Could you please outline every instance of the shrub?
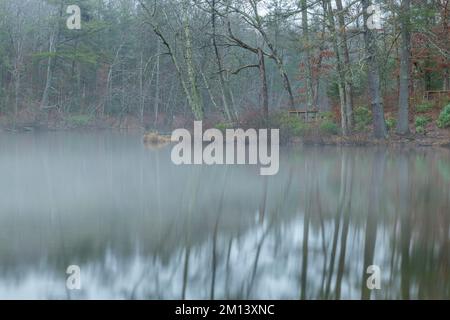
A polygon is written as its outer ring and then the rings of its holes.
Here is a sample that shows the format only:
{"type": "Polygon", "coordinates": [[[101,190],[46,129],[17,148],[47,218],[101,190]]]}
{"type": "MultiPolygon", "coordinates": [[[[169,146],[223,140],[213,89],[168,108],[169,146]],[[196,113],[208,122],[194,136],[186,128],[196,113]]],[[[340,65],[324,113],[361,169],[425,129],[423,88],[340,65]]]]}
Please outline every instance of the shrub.
{"type": "Polygon", "coordinates": [[[433,108],[433,105],[429,102],[422,102],[422,103],[416,106],[416,112],[419,113],[425,113],[429,111],[433,108]]]}
{"type": "Polygon", "coordinates": [[[300,136],[304,135],[310,130],[310,126],[306,123],[302,122],[303,121],[298,120],[298,122],[291,127],[292,131],[291,131],[294,136],[300,136]]]}
{"type": "Polygon", "coordinates": [[[425,134],[425,128],[421,126],[417,126],[419,127],[416,127],[416,133],[421,134],[425,134]]]}
{"type": "Polygon", "coordinates": [[[69,124],[74,126],[81,127],[88,125],[93,119],[94,118],[90,115],[71,115],[67,117],[66,120],[69,124]]]}
{"type": "Polygon", "coordinates": [[[330,120],[324,120],[320,125],[320,131],[321,133],[326,134],[335,135],[339,133],[339,129],[337,124],[334,122],[330,120]]]}
{"type": "Polygon", "coordinates": [[[355,128],[358,131],[362,131],[366,129],[368,125],[372,124],[372,112],[366,107],[360,106],[362,107],[358,107],[354,110],[354,114],[355,128]]]}
{"type": "Polygon", "coordinates": [[[439,128],[446,128],[450,127],[450,105],[449,103],[442,111],[438,119],[437,124],[439,128]]]}
{"type": "Polygon", "coordinates": [[[334,120],[334,115],[330,112],[320,114],[320,121],[309,123],[305,123],[302,118],[292,116],[285,112],[280,112],[273,115],[270,120],[271,127],[280,129],[280,140],[283,142],[287,142],[294,137],[304,137],[317,134],[330,135],[334,135],[339,133],[339,127],[334,120]]]}
{"type": "Polygon", "coordinates": [[[334,116],[333,112],[329,112],[331,111],[327,112],[320,112],[318,116],[320,117],[318,118],[325,120],[334,121],[334,116]]]}
{"type": "Polygon", "coordinates": [[[426,132],[426,125],[430,123],[432,119],[430,117],[426,116],[417,116],[415,120],[416,133],[421,134],[425,134],[426,132]]]}
{"type": "Polygon", "coordinates": [[[391,130],[395,129],[395,128],[397,124],[397,120],[394,118],[388,118],[386,121],[386,125],[388,129],[388,130],[392,131],[391,130]]]}
{"type": "Polygon", "coordinates": [[[299,118],[294,116],[290,116],[287,112],[281,112],[274,115],[270,120],[270,124],[272,128],[280,129],[280,139],[285,142],[291,138],[297,136],[297,137],[305,135],[310,129],[309,124],[305,123],[299,118]]]}
{"type": "Polygon", "coordinates": [[[415,125],[417,129],[417,127],[421,127],[425,128],[427,124],[431,122],[431,118],[426,116],[417,116],[415,120],[415,125]]]}

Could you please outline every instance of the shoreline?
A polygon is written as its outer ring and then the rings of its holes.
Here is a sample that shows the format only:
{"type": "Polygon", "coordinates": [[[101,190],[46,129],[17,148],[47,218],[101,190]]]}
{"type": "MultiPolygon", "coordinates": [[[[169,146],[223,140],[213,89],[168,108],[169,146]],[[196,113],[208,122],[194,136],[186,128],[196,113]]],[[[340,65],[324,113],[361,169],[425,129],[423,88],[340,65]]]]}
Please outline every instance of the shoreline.
{"type": "MultiPolygon", "coordinates": [[[[424,148],[441,148],[450,149],[450,137],[432,137],[414,134],[406,136],[391,135],[385,139],[376,139],[372,137],[367,133],[361,134],[354,134],[347,137],[336,135],[322,135],[299,137],[293,137],[288,142],[279,144],[285,146],[296,146],[300,145],[311,146],[324,146],[347,147],[401,147],[424,148]]],[[[138,132],[143,134],[147,131],[143,127],[137,126],[131,126],[127,127],[114,125],[107,126],[94,124],[92,125],[80,126],[40,127],[12,129],[0,126],[0,133],[20,134],[27,133],[32,134],[38,132],[64,132],[95,131],[105,131],[109,130],[113,131],[138,132]]]]}
{"type": "Polygon", "coordinates": [[[416,137],[412,135],[403,137],[393,136],[388,137],[385,139],[376,139],[369,136],[363,138],[359,135],[352,135],[347,137],[341,136],[322,136],[302,138],[296,138],[291,142],[292,144],[315,145],[327,146],[360,147],[374,147],[378,146],[393,147],[411,147],[424,148],[422,147],[431,148],[429,147],[438,148],[446,148],[450,149],[450,138],[438,137],[425,137],[427,136],[416,137]]]}
{"type": "MultiPolygon", "coordinates": [[[[425,134],[414,133],[412,128],[410,135],[402,136],[393,133],[389,134],[385,139],[375,139],[372,135],[372,131],[370,127],[365,131],[355,132],[348,136],[344,136],[337,134],[328,134],[313,130],[303,135],[294,136],[288,134],[279,145],[299,145],[365,147],[385,146],[388,147],[433,147],[450,149],[450,130],[446,129],[440,129],[433,125],[428,127],[425,134]]],[[[100,131],[107,130],[137,132],[143,135],[152,130],[143,125],[137,117],[131,116],[118,117],[108,116],[108,117],[93,119],[83,123],[76,123],[65,120],[55,119],[40,122],[34,121],[23,121],[26,119],[20,119],[16,124],[16,129],[13,129],[13,124],[4,117],[0,117],[0,133],[25,133],[71,131],[75,132],[80,131],[100,131]]],[[[165,128],[159,132],[172,132],[170,125],[165,125],[165,128]]],[[[147,118],[145,123],[149,123],[147,118]]],[[[279,131],[283,132],[284,128],[279,131]]]]}

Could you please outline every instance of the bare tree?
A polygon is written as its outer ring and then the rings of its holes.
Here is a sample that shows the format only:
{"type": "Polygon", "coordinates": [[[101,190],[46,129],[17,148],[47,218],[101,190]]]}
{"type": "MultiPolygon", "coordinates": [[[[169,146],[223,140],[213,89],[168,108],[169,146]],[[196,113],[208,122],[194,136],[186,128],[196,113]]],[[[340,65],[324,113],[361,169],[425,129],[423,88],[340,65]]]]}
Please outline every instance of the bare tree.
{"type": "Polygon", "coordinates": [[[397,133],[402,134],[409,134],[409,120],[410,98],[410,82],[411,60],[411,44],[410,23],[410,13],[411,5],[410,0],[402,0],[400,17],[401,33],[400,63],[400,78],[399,103],[397,133]]]}
{"type": "Polygon", "coordinates": [[[369,23],[371,15],[368,12],[372,2],[371,0],[362,0],[364,23],[364,34],[365,50],[368,68],[368,87],[371,103],[373,116],[374,136],[379,139],[385,139],[387,135],[387,131],[384,113],[383,100],[382,102],[380,83],[380,76],[379,65],[377,57],[377,50],[376,31],[369,27],[369,23]]]}

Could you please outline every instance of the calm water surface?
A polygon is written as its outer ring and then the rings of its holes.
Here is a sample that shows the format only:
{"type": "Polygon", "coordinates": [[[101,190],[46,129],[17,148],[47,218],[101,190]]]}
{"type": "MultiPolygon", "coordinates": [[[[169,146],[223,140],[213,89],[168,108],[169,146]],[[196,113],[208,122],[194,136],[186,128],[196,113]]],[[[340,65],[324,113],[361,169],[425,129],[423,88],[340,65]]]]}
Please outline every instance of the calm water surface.
{"type": "Polygon", "coordinates": [[[281,150],[280,173],[273,177],[261,177],[257,166],[174,166],[170,160],[170,148],[150,149],[142,146],[140,134],[105,132],[67,132],[24,134],[0,134],[0,298],[77,299],[83,298],[146,299],[262,298],[307,299],[409,299],[450,299],[450,152],[445,150],[391,150],[372,148],[301,147],[281,150]],[[66,291],[66,268],[70,265],[81,266],[81,291],[66,291]],[[381,269],[381,289],[371,292],[366,289],[366,268],[375,264],[381,269]]]}

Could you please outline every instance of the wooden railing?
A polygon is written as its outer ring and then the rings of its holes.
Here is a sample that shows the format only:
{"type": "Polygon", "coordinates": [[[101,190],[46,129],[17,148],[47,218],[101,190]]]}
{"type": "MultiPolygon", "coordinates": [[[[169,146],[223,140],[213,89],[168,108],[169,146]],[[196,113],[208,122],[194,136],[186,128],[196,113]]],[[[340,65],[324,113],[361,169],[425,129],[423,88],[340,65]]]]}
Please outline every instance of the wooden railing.
{"type": "Polygon", "coordinates": [[[310,110],[290,110],[289,113],[290,116],[295,116],[302,119],[302,120],[306,122],[310,122],[317,121],[319,118],[320,113],[319,112],[317,109],[314,109],[310,110]]]}
{"type": "Polygon", "coordinates": [[[436,98],[440,101],[442,101],[443,98],[450,98],[450,90],[435,90],[433,91],[426,91],[424,95],[424,100],[436,100],[436,98]]]}

